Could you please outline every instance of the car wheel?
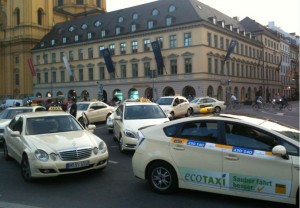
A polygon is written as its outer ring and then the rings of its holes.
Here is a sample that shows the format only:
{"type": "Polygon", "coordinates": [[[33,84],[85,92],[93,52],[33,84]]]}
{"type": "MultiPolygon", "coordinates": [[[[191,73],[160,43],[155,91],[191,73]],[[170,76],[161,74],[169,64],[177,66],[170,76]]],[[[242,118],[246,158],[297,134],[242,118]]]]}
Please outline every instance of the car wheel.
{"type": "Polygon", "coordinates": [[[149,167],[147,176],[148,182],[151,188],[156,192],[162,194],[166,194],[174,192],[178,187],[178,179],[175,171],[173,167],[169,164],[165,162],[155,162],[149,167]]]}
{"type": "Polygon", "coordinates": [[[170,113],[171,117],[170,120],[174,120],[175,119],[175,115],[174,112],[172,112],[170,113]]]}
{"type": "Polygon", "coordinates": [[[191,116],[191,111],[190,107],[187,111],[185,116],[187,117],[191,116]]]}
{"type": "Polygon", "coordinates": [[[123,144],[123,140],[121,136],[120,135],[119,142],[119,149],[121,153],[124,153],[125,152],[123,144]]]}
{"type": "Polygon", "coordinates": [[[221,111],[221,109],[218,105],[217,108],[216,106],[214,110],[215,112],[216,113],[220,113],[221,111]]]}
{"type": "Polygon", "coordinates": [[[27,155],[24,155],[21,162],[21,171],[22,177],[23,177],[25,181],[30,182],[32,181],[32,179],[30,167],[29,161],[27,155]]]}
{"type": "Polygon", "coordinates": [[[11,160],[11,157],[9,156],[7,146],[5,141],[3,139],[3,147],[4,159],[7,161],[11,160]]]}

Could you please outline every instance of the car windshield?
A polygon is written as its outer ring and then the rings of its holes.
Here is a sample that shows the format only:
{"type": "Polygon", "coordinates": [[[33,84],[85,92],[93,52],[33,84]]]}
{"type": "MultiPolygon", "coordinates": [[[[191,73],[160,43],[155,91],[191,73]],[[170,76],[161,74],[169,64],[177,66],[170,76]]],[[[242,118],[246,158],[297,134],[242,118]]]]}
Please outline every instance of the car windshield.
{"type": "Polygon", "coordinates": [[[17,109],[6,109],[0,113],[0,119],[13,119],[15,115],[22,113],[29,112],[33,111],[31,110],[33,109],[24,109],[21,108],[17,109]]]}
{"type": "Polygon", "coordinates": [[[157,119],[166,118],[166,116],[160,107],[156,105],[134,105],[132,106],[126,106],[125,110],[124,119],[128,120],[143,119],[157,119]]]}
{"type": "Polygon", "coordinates": [[[157,104],[162,105],[171,105],[174,99],[175,98],[159,98],[156,102],[157,104]]]}
{"type": "Polygon", "coordinates": [[[77,110],[84,111],[88,109],[89,105],[89,103],[77,103],[77,110]]]}
{"type": "Polygon", "coordinates": [[[65,116],[58,116],[40,117],[28,118],[26,124],[26,134],[29,135],[36,135],[40,134],[57,133],[62,132],[79,131],[83,130],[82,128],[72,115],[67,115],[65,116]]]}
{"type": "Polygon", "coordinates": [[[196,98],[191,101],[189,102],[192,103],[197,103],[199,99],[200,98],[196,98]]]}

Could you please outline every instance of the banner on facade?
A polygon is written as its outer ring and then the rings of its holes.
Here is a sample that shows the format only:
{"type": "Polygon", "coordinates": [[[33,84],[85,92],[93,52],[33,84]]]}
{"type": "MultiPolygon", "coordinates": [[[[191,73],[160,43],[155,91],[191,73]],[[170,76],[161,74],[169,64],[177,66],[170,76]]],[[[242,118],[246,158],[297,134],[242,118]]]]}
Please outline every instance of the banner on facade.
{"type": "Polygon", "coordinates": [[[63,54],[62,58],[65,66],[66,68],[66,69],[70,75],[71,76],[73,76],[73,74],[68,61],[65,55],[63,54]]]}
{"type": "Polygon", "coordinates": [[[237,40],[231,40],[230,44],[228,48],[227,53],[224,60],[224,63],[228,60],[230,59],[230,55],[234,50],[235,46],[239,43],[238,42],[237,40]]]}
{"type": "Polygon", "coordinates": [[[108,48],[106,48],[101,51],[103,55],[107,69],[109,73],[114,73],[115,71],[115,70],[111,57],[110,53],[108,48]]]}
{"type": "Polygon", "coordinates": [[[29,58],[28,61],[28,63],[30,70],[32,76],[36,76],[36,71],[35,71],[33,63],[32,58],[29,58]]]}
{"type": "Polygon", "coordinates": [[[165,66],[164,65],[163,59],[159,43],[158,41],[153,41],[155,42],[151,42],[151,44],[155,58],[157,66],[157,70],[162,72],[165,66]]]}

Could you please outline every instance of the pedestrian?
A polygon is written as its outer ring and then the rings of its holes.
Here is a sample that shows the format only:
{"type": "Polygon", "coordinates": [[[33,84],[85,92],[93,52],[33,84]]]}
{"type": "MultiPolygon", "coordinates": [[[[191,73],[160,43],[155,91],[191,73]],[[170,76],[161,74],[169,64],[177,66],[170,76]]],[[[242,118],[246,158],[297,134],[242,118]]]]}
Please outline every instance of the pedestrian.
{"type": "Polygon", "coordinates": [[[74,116],[76,119],[77,114],[77,110],[76,97],[72,97],[71,99],[72,103],[70,107],[70,114],[74,116]]]}

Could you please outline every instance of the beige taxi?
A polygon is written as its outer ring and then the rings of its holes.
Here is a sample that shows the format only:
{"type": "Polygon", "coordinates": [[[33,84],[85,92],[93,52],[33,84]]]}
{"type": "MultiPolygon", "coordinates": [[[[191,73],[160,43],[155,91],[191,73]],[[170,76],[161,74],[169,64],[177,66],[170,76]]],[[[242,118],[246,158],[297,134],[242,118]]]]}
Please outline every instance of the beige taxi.
{"type": "Polygon", "coordinates": [[[214,193],[293,204],[299,203],[299,130],[262,119],[256,119],[251,122],[246,122],[249,118],[244,117],[234,118],[225,115],[223,116],[215,116],[184,118],[155,126],[142,129],[138,132],[139,138],[138,144],[132,160],[133,171],[135,176],[148,181],[152,189],[159,193],[170,193],[179,188],[189,189],[214,193]]]}
{"type": "Polygon", "coordinates": [[[4,157],[7,161],[12,158],[16,160],[20,165],[21,173],[25,181],[31,181],[36,178],[50,177],[67,174],[79,173],[91,170],[102,169],[107,166],[108,156],[108,151],[105,142],[90,131],[95,128],[95,125],[89,125],[86,130],[71,114],[61,111],[43,111],[45,112],[26,113],[22,113],[15,116],[5,128],[4,133],[4,142],[3,146],[4,152],[4,157]]]}

